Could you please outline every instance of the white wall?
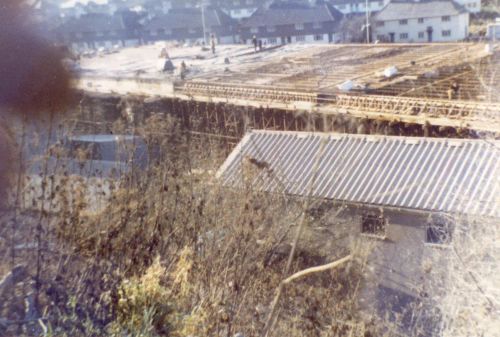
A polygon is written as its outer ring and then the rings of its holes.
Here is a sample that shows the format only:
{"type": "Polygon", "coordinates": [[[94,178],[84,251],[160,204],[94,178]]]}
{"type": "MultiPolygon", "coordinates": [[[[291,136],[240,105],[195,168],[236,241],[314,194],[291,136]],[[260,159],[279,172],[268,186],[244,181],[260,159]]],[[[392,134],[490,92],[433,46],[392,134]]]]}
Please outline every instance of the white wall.
{"type": "MultiPolygon", "coordinates": [[[[365,8],[365,2],[360,3],[344,4],[334,4],[333,6],[343,14],[360,13],[365,13],[366,9],[365,8]]],[[[390,0],[369,0],[368,5],[368,11],[373,12],[381,10],[390,0]]]]}
{"type": "Polygon", "coordinates": [[[432,42],[447,42],[463,40],[468,36],[469,13],[465,13],[450,17],[450,21],[442,21],[442,16],[434,17],[430,17],[424,18],[424,23],[419,23],[417,18],[413,19],[408,19],[408,25],[401,25],[398,20],[384,22],[384,26],[375,26],[373,38],[381,40],[378,37],[383,34],[389,42],[389,33],[391,32],[395,33],[395,43],[424,42],[428,42],[427,27],[433,27],[432,42]],[[447,36],[443,36],[443,31],[447,30],[451,30],[451,35],[447,36]],[[399,35],[403,33],[408,33],[408,38],[403,38],[399,35]],[[423,32],[423,37],[418,35],[423,32]]]}
{"type": "Polygon", "coordinates": [[[230,16],[234,19],[240,20],[241,19],[250,17],[257,9],[257,7],[253,8],[230,9],[232,10],[225,9],[222,9],[226,14],[230,16]]]}
{"type": "MultiPolygon", "coordinates": [[[[291,36],[291,43],[304,43],[321,44],[325,44],[329,43],[329,39],[328,34],[317,34],[315,35],[291,36]],[[322,36],[322,40],[315,40],[316,35],[322,36]]],[[[282,43],[281,37],[260,37],[259,39],[263,41],[263,45],[268,46],[283,44],[282,43]]],[[[252,39],[249,39],[246,41],[248,45],[253,45],[252,39]]],[[[332,43],[334,43],[336,35],[332,34],[332,43]]]]}

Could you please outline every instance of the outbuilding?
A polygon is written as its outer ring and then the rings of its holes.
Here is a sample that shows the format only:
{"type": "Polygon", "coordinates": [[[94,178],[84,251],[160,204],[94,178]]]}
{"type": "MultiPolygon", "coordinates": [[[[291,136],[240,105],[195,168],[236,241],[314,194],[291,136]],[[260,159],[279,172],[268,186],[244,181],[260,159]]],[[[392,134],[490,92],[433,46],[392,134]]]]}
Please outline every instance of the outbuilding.
{"type": "Polygon", "coordinates": [[[431,331],[436,324],[429,321],[437,317],[431,302],[445,289],[444,268],[454,237],[459,235],[458,226],[462,229],[475,222],[481,225],[494,225],[500,218],[499,196],[500,186],[500,141],[339,134],[298,132],[252,131],[245,135],[218,171],[217,178],[223,186],[236,189],[249,188],[270,193],[280,193],[296,199],[312,198],[314,206],[306,211],[318,221],[312,230],[317,249],[332,252],[349,249],[349,245],[357,238],[366,238],[364,246],[370,246],[365,282],[362,287],[361,306],[369,312],[378,312],[379,317],[399,317],[398,324],[406,331],[418,323],[422,329],[430,329],[422,335],[435,335],[431,331]],[[426,305],[426,314],[417,315],[412,311],[422,303],[426,305]],[[419,316],[419,323],[413,320],[419,316]]]}

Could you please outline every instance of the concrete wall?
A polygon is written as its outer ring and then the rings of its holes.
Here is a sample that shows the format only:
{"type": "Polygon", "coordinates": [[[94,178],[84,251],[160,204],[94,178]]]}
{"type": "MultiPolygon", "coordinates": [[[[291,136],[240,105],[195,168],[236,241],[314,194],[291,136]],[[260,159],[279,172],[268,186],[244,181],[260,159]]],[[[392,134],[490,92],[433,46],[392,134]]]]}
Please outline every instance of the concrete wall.
{"type": "Polygon", "coordinates": [[[339,209],[339,205],[323,204],[323,214],[317,218],[327,219],[321,222],[313,218],[314,227],[305,232],[305,236],[308,241],[302,245],[314,252],[329,256],[331,260],[344,256],[356,246],[355,250],[361,255],[368,254],[367,265],[364,271],[364,281],[361,287],[360,306],[366,314],[386,319],[388,316],[395,315],[390,319],[404,331],[417,324],[423,324],[426,329],[434,329],[436,322],[429,322],[428,312],[431,308],[432,298],[439,294],[444,287],[444,274],[447,256],[451,253],[447,245],[426,243],[427,227],[441,218],[431,214],[383,209],[382,213],[387,221],[385,235],[374,235],[362,233],[362,215],[368,212],[380,213],[380,209],[361,206],[349,206],[336,217],[332,216],[339,209]],[[420,302],[425,309],[418,313],[424,322],[414,322],[411,317],[415,314],[413,306],[420,302]]]}
{"type": "Polygon", "coordinates": [[[418,22],[418,18],[408,19],[407,25],[400,25],[399,20],[385,21],[383,26],[375,25],[374,34],[373,39],[380,40],[390,41],[390,33],[394,33],[395,38],[394,42],[398,43],[421,42],[428,42],[428,35],[427,31],[428,27],[432,27],[432,42],[446,42],[459,41],[465,39],[468,35],[469,13],[462,14],[450,17],[450,21],[443,21],[441,16],[423,18],[424,22],[418,22]],[[444,36],[442,31],[449,31],[452,33],[448,36],[444,36]],[[407,38],[400,35],[407,34],[407,38]]]}

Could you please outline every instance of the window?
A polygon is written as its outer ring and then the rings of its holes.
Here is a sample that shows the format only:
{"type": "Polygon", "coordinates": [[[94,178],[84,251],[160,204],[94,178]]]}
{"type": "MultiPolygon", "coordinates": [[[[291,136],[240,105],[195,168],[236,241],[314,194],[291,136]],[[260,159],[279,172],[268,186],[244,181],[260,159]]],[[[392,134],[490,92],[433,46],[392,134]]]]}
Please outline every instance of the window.
{"type": "Polygon", "coordinates": [[[441,18],[443,22],[447,22],[451,20],[450,16],[442,16],[442,18],[441,18]]]}
{"type": "Polygon", "coordinates": [[[190,34],[196,34],[197,32],[197,30],[193,28],[190,28],[189,31],[190,34]]]}
{"type": "Polygon", "coordinates": [[[298,30],[304,30],[304,24],[295,24],[295,29],[298,30]]]}
{"type": "Polygon", "coordinates": [[[362,225],[361,232],[364,234],[374,235],[381,236],[385,236],[386,232],[386,220],[383,216],[379,215],[370,214],[362,216],[362,225]]]}
{"type": "Polygon", "coordinates": [[[400,33],[399,36],[400,39],[408,39],[408,33],[400,33]]]}
{"type": "Polygon", "coordinates": [[[249,30],[253,33],[258,33],[259,32],[259,28],[257,27],[253,27],[249,30]]]}
{"type": "Polygon", "coordinates": [[[377,21],[376,24],[377,27],[383,27],[384,25],[384,21],[377,21]]]}
{"type": "Polygon", "coordinates": [[[305,40],[305,36],[296,36],[295,40],[298,42],[306,41],[305,40]]]}
{"type": "Polygon", "coordinates": [[[399,24],[402,25],[407,25],[408,24],[408,20],[406,19],[401,19],[403,20],[399,20],[399,24]]]}
{"type": "Polygon", "coordinates": [[[158,29],[157,31],[158,35],[164,35],[165,34],[165,30],[163,29],[158,29]]]}
{"type": "Polygon", "coordinates": [[[110,31],[109,34],[111,36],[117,36],[118,34],[118,32],[116,31],[110,31]]]}
{"type": "Polygon", "coordinates": [[[277,39],[275,38],[269,38],[268,41],[269,44],[277,44],[277,39]]]}
{"type": "Polygon", "coordinates": [[[443,37],[447,37],[451,36],[451,30],[444,30],[442,31],[442,35],[443,37]]]}
{"type": "Polygon", "coordinates": [[[418,38],[424,38],[425,37],[425,33],[423,32],[419,32],[418,34],[418,38]]]}
{"type": "Polygon", "coordinates": [[[320,22],[314,22],[313,25],[313,29],[321,29],[322,27],[322,23],[320,22]]]}
{"type": "Polygon", "coordinates": [[[268,26],[267,29],[268,32],[275,32],[276,31],[276,27],[274,26],[268,26]]]}
{"type": "Polygon", "coordinates": [[[77,36],[75,37],[79,38],[83,38],[83,34],[78,32],[74,34],[77,36]]]}
{"type": "Polygon", "coordinates": [[[382,41],[386,40],[385,39],[385,36],[383,35],[378,35],[376,36],[377,40],[382,41]]]}
{"type": "Polygon", "coordinates": [[[317,34],[319,35],[315,35],[314,38],[315,41],[323,41],[324,37],[322,34],[317,34]]]}
{"type": "Polygon", "coordinates": [[[159,33],[155,30],[153,30],[149,32],[151,36],[155,36],[159,33]]]}
{"type": "Polygon", "coordinates": [[[418,18],[418,23],[424,23],[424,18],[418,18]]]}
{"type": "Polygon", "coordinates": [[[426,231],[426,243],[437,244],[448,244],[451,240],[451,235],[450,231],[448,227],[445,223],[441,222],[434,222],[436,223],[429,224],[426,231]]]}
{"type": "Polygon", "coordinates": [[[104,33],[102,32],[98,32],[95,34],[99,37],[103,37],[104,35],[104,33]]]}

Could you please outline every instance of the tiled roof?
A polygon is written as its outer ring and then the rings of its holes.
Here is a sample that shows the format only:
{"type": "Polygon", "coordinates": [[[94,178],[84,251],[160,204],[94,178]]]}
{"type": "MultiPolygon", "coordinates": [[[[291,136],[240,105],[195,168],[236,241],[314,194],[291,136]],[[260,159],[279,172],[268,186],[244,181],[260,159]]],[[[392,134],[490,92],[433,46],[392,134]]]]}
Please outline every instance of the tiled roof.
{"type": "Polygon", "coordinates": [[[314,7],[292,7],[288,8],[284,7],[280,8],[272,8],[267,9],[263,8],[259,8],[255,13],[242,24],[243,27],[279,26],[280,25],[290,25],[319,22],[340,21],[343,15],[332,6],[327,4],[322,4],[314,7]]]}
{"type": "Polygon", "coordinates": [[[464,7],[451,0],[432,0],[410,1],[393,0],[375,15],[376,20],[383,21],[399,20],[404,19],[417,18],[434,17],[458,15],[467,11],[464,7]]]}
{"type": "Polygon", "coordinates": [[[469,214],[500,217],[500,180],[500,141],[494,141],[380,136],[311,133],[300,132],[254,131],[247,133],[216,174],[223,185],[238,188],[247,183],[257,190],[301,196],[310,196],[346,202],[457,214],[469,214]]]}
{"type": "Polygon", "coordinates": [[[70,20],[68,20],[59,27],[58,30],[65,33],[90,33],[108,31],[118,31],[126,29],[123,20],[121,16],[117,15],[112,16],[103,14],[87,14],[77,18],[73,18],[70,20]]]}
{"type": "MultiPolygon", "coordinates": [[[[183,28],[190,28],[194,29],[202,27],[202,17],[201,10],[197,9],[179,9],[177,10],[172,10],[167,14],[154,17],[150,22],[145,25],[145,30],[169,29],[168,30],[183,28]]],[[[231,18],[221,10],[217,8],[209,8],[205,10],[205,22],[207,27],[221,27],[235,25],[234,20],[231,18]]]]}

